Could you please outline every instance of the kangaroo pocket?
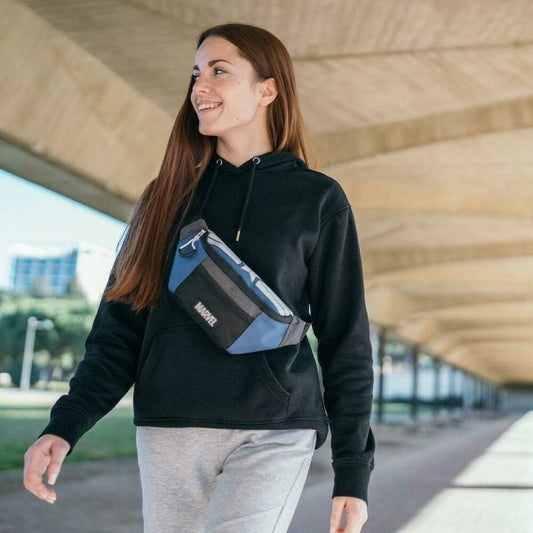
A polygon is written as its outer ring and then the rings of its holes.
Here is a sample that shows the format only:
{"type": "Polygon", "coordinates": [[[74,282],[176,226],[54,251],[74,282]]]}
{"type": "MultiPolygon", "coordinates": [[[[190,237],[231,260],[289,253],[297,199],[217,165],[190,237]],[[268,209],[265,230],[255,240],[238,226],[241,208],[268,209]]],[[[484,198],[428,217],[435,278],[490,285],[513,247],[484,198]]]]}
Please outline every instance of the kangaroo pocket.
{"type": "Polygon", "coordinates": [[[195,326],[182,326],[162,333],[156,337],[140,372],[135,392],[137,416],[142,419],[183,419],[216,423],[263,423],[285,420],[291,395],[280,384],[269,365],[263,352],[243,355],[231,355],[214,345],[201,329],[195,326]]]}

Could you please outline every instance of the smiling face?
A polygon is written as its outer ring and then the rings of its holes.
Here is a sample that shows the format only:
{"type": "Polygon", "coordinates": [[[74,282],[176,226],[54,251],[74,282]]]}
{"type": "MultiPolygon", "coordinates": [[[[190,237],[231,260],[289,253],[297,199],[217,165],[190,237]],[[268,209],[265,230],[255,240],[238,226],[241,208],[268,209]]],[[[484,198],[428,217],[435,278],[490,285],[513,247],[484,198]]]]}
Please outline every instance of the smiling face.
{"type": "Polygon", "coordinates": [[[217,36],[210,36],[198,48],[192,73],[194,82],[191,94],[191,101],[199,121],[200,134],[218,137],[218,144],[234,145],[241,143],[249,144],[251,140],[263,141],[268,138],[266,119],[266,107],[277,96],[274,79],[259,80],[251,63],[241,56],[237,47],[225,39],[217,36]]]}

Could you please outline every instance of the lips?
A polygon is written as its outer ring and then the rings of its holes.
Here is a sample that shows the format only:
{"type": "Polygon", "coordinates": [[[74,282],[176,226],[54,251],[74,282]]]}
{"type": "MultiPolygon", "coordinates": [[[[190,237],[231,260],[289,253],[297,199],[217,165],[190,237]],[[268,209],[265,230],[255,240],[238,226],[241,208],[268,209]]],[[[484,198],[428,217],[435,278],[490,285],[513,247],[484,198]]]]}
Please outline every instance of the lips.
{"type": "Polygon", "coordinates": [[[199,104],[198,104],[197,108],[198,112],[199,112],[210,109],[214,109],[220,106],[222,102],[203,102],[199,104]]]}

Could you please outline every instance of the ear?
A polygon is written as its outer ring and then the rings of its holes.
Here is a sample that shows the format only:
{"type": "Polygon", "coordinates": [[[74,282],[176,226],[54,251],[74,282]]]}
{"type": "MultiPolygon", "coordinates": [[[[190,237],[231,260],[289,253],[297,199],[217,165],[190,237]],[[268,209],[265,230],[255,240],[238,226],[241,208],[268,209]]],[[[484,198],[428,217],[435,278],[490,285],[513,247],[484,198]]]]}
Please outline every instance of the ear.
{"type": "Polygon", "coordinates": [[[268,79],[261,81],[260,94],[260,105],[265,107],[274,101],[278,93],[277,86],[276,82],[274,78],[268,78],[268,79]]]}

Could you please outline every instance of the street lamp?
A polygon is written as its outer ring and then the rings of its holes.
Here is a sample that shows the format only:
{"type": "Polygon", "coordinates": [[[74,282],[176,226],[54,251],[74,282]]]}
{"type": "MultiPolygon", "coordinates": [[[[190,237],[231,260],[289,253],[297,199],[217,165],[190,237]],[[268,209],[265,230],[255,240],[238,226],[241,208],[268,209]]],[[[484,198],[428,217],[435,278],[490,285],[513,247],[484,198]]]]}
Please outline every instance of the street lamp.
{"type": "Polygon", "coordinates": [[[23,361],[21,374],[20,389],[22,391],[28,391],[30,387],[31,368],[33,360],[35,336],[36,330],[52,330],[55,324],[50,319],[40,320],[33,316],[28,318],[23,361]]]}

